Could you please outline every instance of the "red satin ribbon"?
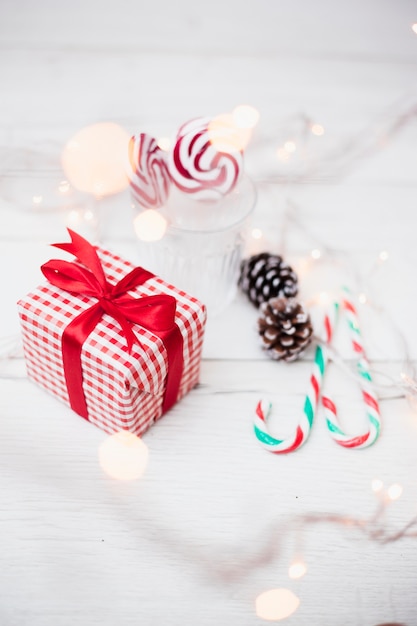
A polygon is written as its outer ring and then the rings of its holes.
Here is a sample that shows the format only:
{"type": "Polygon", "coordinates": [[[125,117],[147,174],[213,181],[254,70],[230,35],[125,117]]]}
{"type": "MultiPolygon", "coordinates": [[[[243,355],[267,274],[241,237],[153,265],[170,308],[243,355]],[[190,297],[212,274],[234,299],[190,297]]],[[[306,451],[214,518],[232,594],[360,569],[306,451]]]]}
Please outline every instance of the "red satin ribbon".
{"type": "Polygon", "coordinates": [[[71,407],[81,416],[88,420],[88,412],[83,387],[83,379],[81,361],[81,353],[84,342],[105,313],[114,318],[119,324],[126,339],[129,353],[134,342],[138,340],[132,329],[132,324],[138,324],[159,337],[163,342],[167,352],[168,364],[168,372],[162,409],[164,413],[176,403],[183,367],[183,338],[179,329],[175,322],[176,302],[175,297],[164,294],[134,298],[126,293],[144,283],[154,275],[140,267],[134,269],[126,275],[115,285],[111,285],[106,279],[102,265],[95,249],[89,242],[68,228],[72,243],[53,244],[53,246],[72,253],[83,266],[63,260],[50,260],[41,267],[43,274],[53,285],[71,293],[96,298],[97,302],[73,319],[63,332],[62,341],[63,366],[71,407]]]}

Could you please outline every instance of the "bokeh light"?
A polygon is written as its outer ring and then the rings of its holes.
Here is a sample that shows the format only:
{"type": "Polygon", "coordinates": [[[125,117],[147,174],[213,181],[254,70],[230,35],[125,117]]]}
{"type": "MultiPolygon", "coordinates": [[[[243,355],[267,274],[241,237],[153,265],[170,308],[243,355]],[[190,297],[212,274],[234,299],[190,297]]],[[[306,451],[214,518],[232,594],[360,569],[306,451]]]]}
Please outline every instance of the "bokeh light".
{"type": "Polygon", "coordinates": [[[396,483],[392,485],[387,489],[387,494],[389,498],[389,499],[393,501],[398,499],[402,495],[403,489],[403,488],[400,484],[396,483]]]}
{"type": "Polygon", "coordinates": [[[110,436],[100,445],[99,452],[99,463],[104,472],[109,476],[118,480],[132,480],[140,478],[143,474],[146,468],[148,460],[148,449],[141,439],[128,431],[122,430],[110,436]]]}
{"type": "Polygon", "coordinates": [[[289,568],[288,574],[291,579],[298,579],[302,577],[306,574],[307,570],[307,566],[306,565],[303,561],[299,560],[297,560],[292,563],[289,568]]]}
{"type": "Polygon", "coordinates": [[[277,149],[277,156],[280,161],[285,162],[289,160],[290,156],[289,152],[284,148],[283,149],[282,147],[277,149]]]}
{"type": "Polygon", "coordinates": [[[167,221],[156,209],[148,209],[135,216],[133,223],[135,232],[138,238],[142,241],[146,241],[150,242],[162,239],[167,229],[167,221]]]}
{"type": "Polygon", "coordinates": [[[292,140],[287,140],[284,145],[284,149],[289,153],[294,153],[296,150],[296,143],[292,140]]]}
{"type": "Polygon", "coordinates": [[[68,181],[64,180],[60,182],[58,188],[59,193],[63,194],[67,194],[70,190],[70,184],[68,181]]]}
{"type": "Polygon", "coordinates": [[[324,133],[324,128],[321,124],[315,123],[311,125],[311,132],[316,136],[322,136],[324,133]]]}
{"type": "Polygon", "coordinates": [[[259,121],[260,115],[257,109],[249,105],[239,105],[234,109],[232,113],[232,117],[234,125],[238,128],[245,129],[251,129],[255,127],[259,121]]]}
{"type": "Polygon", "coordinates": [[[279,588],[266,591],[260,594],[256,599],[256,612],[257,616],[265,620],[271,621],[275,621],[287,618],[296,611],[300,603],[299,598],[290,590],[283,588],[279,588]]]}
{"type": "Polygon", "coordinates": [[[169,151],[172,143],[170,138],[168,137],[160,137],[157,142],[158,147],[162,150],[165,151],[169,151]]]}
{"type": "Polygon", "coordinates": [[[212,145],[220,152],[231,153],[241,152],[246,148],[251,136],[251,128],[240,128],[235,125],[234,119],[232,114],[222,114],[213,118],[208,125],[208,129],[209,139],[212,145]]]}
{"type": "Polygon", "coordinates": [[[379,479],[373,479],[371,484],[372,490],[375,492],[373,493],[378,493],[382,491],[383,487],[384,486],[382,481],[379,479]]]}
{"type": "Polygon", "coordinates": [[[261,239],[263,235],[262,230],[258,228],[253,228],[251,232],[252,237],[255,239],[261,239]]]}
{"type": "Polygon", "coordinates": [[[332,300],[330,295],[327,291],[323,291],[318,294],[317,300],[318,302],[321,306],[329,306],[332,300]]]}
{"type": "Polygon", "coordinates": [[[108,122],[95,124],[84,128],[79,131],[69,140],[64,148],[62,156],[62,165],[68,179],[75,188],[80,191],[90,193],[98,197],[110,195],[123,191],[128,185],[127,170],[129,134],[117,124],[108,122]]]}

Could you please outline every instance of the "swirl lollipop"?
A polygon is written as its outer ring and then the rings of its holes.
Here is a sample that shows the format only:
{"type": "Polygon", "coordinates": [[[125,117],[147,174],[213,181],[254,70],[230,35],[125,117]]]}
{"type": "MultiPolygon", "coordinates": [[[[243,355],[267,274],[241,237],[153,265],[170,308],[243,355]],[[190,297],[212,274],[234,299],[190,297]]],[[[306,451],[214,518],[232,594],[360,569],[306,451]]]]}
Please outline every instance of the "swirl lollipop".
{"type": "Polygon", "coordinates": [[[230,192],[235,186],[239,178],[243,165],[243,158],[236,139],[236,129],[222,121],[218,117],[218,121],[205,118],[197,118],[182,125],[178,131],[174,147],[168,158],[169,170],[173,182],[182,191],[190,194],[197,200],[217,200],[230,192]]]}
{"type": "Polygon", "coordinates": [[[155,139],[146,133],[142,133],[137,136],[133,136],[130,140],[128,150],[130,168],[128,172],[128,176],[133,196],[140,205],[145,208],[157,208],[163,205],[166,201],[169,194],[170,186],[170,179],[165,152],[159,148],[155,139]]]}

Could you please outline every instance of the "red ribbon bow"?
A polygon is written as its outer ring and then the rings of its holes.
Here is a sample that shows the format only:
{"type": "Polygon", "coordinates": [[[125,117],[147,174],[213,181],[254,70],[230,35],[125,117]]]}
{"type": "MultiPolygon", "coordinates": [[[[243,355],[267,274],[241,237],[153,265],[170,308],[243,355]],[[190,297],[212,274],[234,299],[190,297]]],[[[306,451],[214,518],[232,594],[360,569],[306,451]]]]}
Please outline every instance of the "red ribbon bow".
{"type": "Polygon", "coordinates": [[[155,275],[140,267],[135,268],[114,285],[108,282],[95,248],[87,240],[68,228],[72,243],[52,244],[53,246],[72,253],[82,265],[62,260],[51,260],[40,267],[43,273],[51,284],[71,293],[96,298],[97,302],[73,319],[63,332],[62,341],[63,366],[71,407],[81,416],[88,420],[88,411],[84,394],[81,361],[81,353],[84,342],[106,312],[119,323],[130,353],[133,344],[138,340],[132,329],[132,324],[138,324],[159,337],[163,342],[167,352],[168,362],[168,372],[162,409],[164,413],[176,402],[183,368],[183,338],[179,329],[175,322],[176,302],[175,297],[164,294],[134,298],[126,293],[144,283],[155,275]]]}

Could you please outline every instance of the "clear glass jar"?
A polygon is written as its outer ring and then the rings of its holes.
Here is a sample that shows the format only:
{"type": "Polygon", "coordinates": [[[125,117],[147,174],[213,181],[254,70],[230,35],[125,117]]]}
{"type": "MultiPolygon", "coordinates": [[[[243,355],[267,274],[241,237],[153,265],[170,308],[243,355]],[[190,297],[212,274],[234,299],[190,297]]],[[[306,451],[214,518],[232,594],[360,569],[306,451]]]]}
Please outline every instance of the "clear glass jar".
{"type": "MultiPolygon", "coordinates": [[[[250,219],[256,203],[256,191],[253,182],[246,176],[242,176],[238,185],[227,195],[217,201],[198,201],[174,188],[165,206],[157,210],[167,221],[167,229],[162,238],[156,241],[145,241],[138,239],[138,263],[158,275],[163,279],[202,301],[207,307],[209,315],[217,314],[229,304],[236,294],[240,263],[243,256],[250,219]]],[[[138,206],[134,204],[136,217],[141,211],[138,206]]]]}

